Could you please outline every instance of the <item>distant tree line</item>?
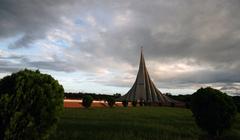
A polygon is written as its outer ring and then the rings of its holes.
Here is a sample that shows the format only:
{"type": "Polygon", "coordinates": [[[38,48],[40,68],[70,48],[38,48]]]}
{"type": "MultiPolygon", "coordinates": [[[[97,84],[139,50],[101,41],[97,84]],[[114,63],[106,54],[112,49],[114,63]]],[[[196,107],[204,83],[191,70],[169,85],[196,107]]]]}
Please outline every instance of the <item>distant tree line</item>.
{"type": "Polygon", "coordinates": [[[167,96],[175,100],[176,100],[180,101],[185,102],[186,108],[190,108],[191,102],[191,96],[193,96],[189,94],[183,95],[179,94],[181,95],[173,95],[169,93],[166,93],[167,96]]]}
{"type": "Polygon", "coordinates": [[[234,103],[236,106],[239,113],[240,113],[240,96],[233,96],[232,98],[234,102],[234,103]]]}
{"type": "Polygon", "coordinates": [[[111,95],[102,94],[90,93],[86,93],[80,92],[76,93],[68,92],[69,93],[64,93],[64,98],[67,99],[82,99],[87,95],[91,96],[93,99],[94,100],[109,100],[107,99],[112,98],[116,99],[120,97],[122,95],[118,93],[111,95]]]}
{"type": "MultiPolygon", "coordinates": [[[[121,94],[117,93],[112,95],[101,94],[91,93],[85,93],[81,92],[75,93],[71,92],[67,92],[63,94],[66,99],[82,99],[85,97],[83,96],[90,95],[93,99],[94,100],[106,100],[106,101],[110,98],[114,98],[116,101],[120,96],[121,98],[121,94]]],[[[186,104],[186,108],[190,108],[191,104],[191,99],[192,95],[188,94],[184,95],[173,95],[170,93],[166,93],[167,96],[173,99],[187,103],[186,104]]],[[[237,108],[238,112],[240,112],[240,96],[232,96],[232,98],[237,108]]]]}
{"type": "MultiPolygon", "coordinates": [[[[173,95],[169,93],[166,94],[166,95],[171,98],[176,100],[185,102],[186,103],[186,107],[189,108],[190,108],[191,104],[191,101],[192,95],[188,94],[184,95],[173,95]]],[[[231,96],[232,100],[233,98],[234,103],[237,108],[238,112],[240,112],[240,96],[231,96]]]]}

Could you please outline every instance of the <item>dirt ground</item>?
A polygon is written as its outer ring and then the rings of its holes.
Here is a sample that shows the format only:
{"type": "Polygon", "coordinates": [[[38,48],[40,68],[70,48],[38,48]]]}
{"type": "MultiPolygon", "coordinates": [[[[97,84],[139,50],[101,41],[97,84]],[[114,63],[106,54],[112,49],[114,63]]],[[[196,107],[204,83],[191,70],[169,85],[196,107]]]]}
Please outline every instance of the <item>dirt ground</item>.
{"type": "MultiPolygon", "coordinates": [[[[77,100],[65,99],[64,102],[64,108],[83,108],[82,104],[82,100],[77,100]]],[[[106,101],[93,101],[92,105],[90,106],[92,107],[99,108],[104,107],[108,107],[108,105],[106,101]]],[[[122,105],[123,107],[122,102],[116,102],[114,106],[118,107],[122,107],[122,105]]],[[[130,104],[129,105],[130,107],[130,104]]]]}

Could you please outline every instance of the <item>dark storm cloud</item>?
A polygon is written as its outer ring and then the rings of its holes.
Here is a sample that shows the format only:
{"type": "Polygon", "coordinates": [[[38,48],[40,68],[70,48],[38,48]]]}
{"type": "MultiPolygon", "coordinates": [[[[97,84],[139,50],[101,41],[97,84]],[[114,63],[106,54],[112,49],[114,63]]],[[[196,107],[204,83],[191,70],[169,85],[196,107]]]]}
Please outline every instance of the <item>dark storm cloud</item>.
{"type": "MultiPolygon", "coordinates": [[[[239,8],[240,4],[236,1],[182,1],[171,1],[166,4],[159,2],[159,4],[154,3],[142,4],[132,4],[129,9],[133,9],[133,12],[137,18],[132,24],[133,25],[118,32],[112,35],[117,38],[116,44],[110,44],[115,47],[113,50],[118,47],[126,45],[119,42],[133,42],[134,46],[143,45],[146,56],[156,60],[160,60],[165,57],[180,59],[183,58],[194,58],[203,61],[215,63],[230,62],[238,60],[239,58],[238,52],[240,52],[239,41],[240,13],[239,8]]],[[[118,52],[118,55],[126,57],[123,47],[121,47],[123,51],[118,52]]],[[[132,55],[128,55],[130,61],[132,55]]],[[[133,49],[132,53],[137,51],[133,49]]]]}
{"type": "Polygon", "coordinates": [[[175,80],[177,82],[182,83],[180,82],[187,83],[203,83],[201,84],[208,83],[216,83],[220,82],[221,83],[225,83],[240,82],[239,74],[236,70],[226,71],[228,72],[221,70],[212,71],[202,70],[204,71],[199,71],[187,73],[180,76],[179,76],[177,80],[176,79],[172,79],[170,80],[175,80]]]}
{"type": "Polygon", "coordinates": [[[1,0],[0,3],[0,27],[1,31],[0,34],[0,38],[12,37],[18,35],[24,35],[18,41],[10,46],[8,47],[13,48],[28,47],[29,45],[39,39],[43,39],[45,36],[47,31],[61,24],[60,18],[62,13],[64,9],[60,8],[65,4],[69,4],[64,2],[63,0],[40,0],[42,1],[34,0],[1,0]]]}
{"type": "Polygon", "coordinates": [[[221,87],[220,90],[227,93],[231,94],[233,96],[239,96],[240,94],[240,87],[238,83],[238,85],[233,83],[229,83],[231,84],[227,84],[221,87]]]}
{"type": "Polygon", "coordinates": [[[7,56],[4,52],[2,55],[0,50],[0,73],[5,72],[3,73],[15,72],[21,69],[22,68],[24,68],[24,66],[20,63],[19,62],[24,60],[25,58],[25,57],[21,55],[11,54],[7,54],[7,56]]]}
{"type": "MultiPolygon", "coordinates": [[[[168,69],[173,76],[163,78],[158,74],[150,70],[158,71],[158,69],[153,69],[151,65],[148,65],[150,74],[152,73],[155,81],[169,83],[174,86],[180,83],[219,83],[217,82],[230,83],[239,82],[240,56],[240,2],[236,0],[170,0],[172,1],[160,0],[150,1],[146,0],[140,2],[136,0],[126,1],[85,1],[69,0],[71,1],[57,0],[46,0],[42,1],[30,0],[0,0],[0,38],[6,38],[21,35],[20,39],[8,47],[15,49],[23,47],[31,47],[36,41],[46,39],[52,29],[57,28],[67,33],[72,39],[70,47],[63,49],[66,61],[55,57],[54,61],[31,61],[22,59],[25,66],[29,66],[59,71],[77,71],[98,72],[104,70],[109,70],[116,71],[120,69],[126,69],[133,68],[128,71],[123,71],[129,74],[132,80],[136,73],[139,57],[140,46],[144,46],[144,54],[146,59],[146,63],[153,62],[158,63],[158,65],[166,64],[171,65],[180,60],[194,60],[183,63],[186,65],[202,68],[184,73],[178,73],[173,69],[168,69]],[[128,68],[124,67],[126,63],[130,65],[128,68]],[[67,18],[71,23],[65,23],[67,18]],[[78,41],[83,38],[84,41],[78,41]]],[[[126,86],[129,82],[124,81],[125,77],[117,74],[110,79],[103,81],[104,84],[111,85],[126,86]]]]}
{"type": "Polygon", "coordinates": [[[0,58],[0,73],[4,73],[15,72],[21,69],[22,65],[16,64],[8,60],[5,60],[0,58]]]}
{"type": "MultiPolygon", "coordinates": [[[[151,60],[159,63],[170,60],[169,64],[170,66],[172,61],[182,59],[194,59],[197,64],[201,67],[210,66],[214,70],[204,70],[191,72],[173,77],[172,81],[179,81],[185,83],[203,83],[226,82],[239,82],[239,71],[240,67],[239,63],[240,55],[239,56],[240,48],[240,11],[238,7],[240,6],[238,1],[170,1],[165,5],[160,2],[159,4],[153,3],[148,3],[147,5],[139,3],[130,5],[128,8],[132,10],[135,17],[139,17],[132,24],[120,31],[114,31],[110,33],[112,37],[107,38],[109,46],[115,46],[108,49],[108,52],[116,54],[115,59],[118,56],[125,61],[133,62],[133,58],[139,55],[139,46],[143,44],[146,61],[151,60]],[[124,47],[129,44],[133,45],[129,47],[124,47]],[[110,41],[114,37],[114,41],[110,41]],[[116,49],[118,53],[114,53],[116,49]]],[[[173,70],[169,70],[170,74],[173,70]]]]}

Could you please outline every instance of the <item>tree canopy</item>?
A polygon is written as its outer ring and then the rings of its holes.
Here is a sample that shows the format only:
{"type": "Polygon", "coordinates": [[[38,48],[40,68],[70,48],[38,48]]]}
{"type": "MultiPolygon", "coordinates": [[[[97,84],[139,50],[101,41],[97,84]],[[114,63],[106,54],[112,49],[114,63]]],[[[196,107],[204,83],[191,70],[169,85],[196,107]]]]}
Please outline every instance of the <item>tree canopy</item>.
{"type": "Polygon", "coordinates": [[[224,130],[230,128],[233,122],[236,115],[236,107],[233,102],[232,98],[226,94],[221,92],[221,91],[209,87],[205,88],[201,88],[195,92],[192,96],[191,106],[191,110],[198,126],[202,129],[206,131],[211,135],[217,136],[221,134],[224,130]]]}
{"type": "Polygon", "coordinates": [[[108,97],[107,100],[108,105],[111,107],[113,107],[115,103],[115,99],[112,97],[108,97]]]}
{"type": "Polygon", "coordinates": [[[82,104],[85,108],[89,108],[91,105],[93,101],[93,100],[92,96],[88,95],[86,95],[83,97],[82,104]]]}
{"type": "Polygon", "coordinates": [[[38,71],[33,71],[25,69],[9,76],[7,76],[0,80],[0,108],[1,112],[0,117],[0,139],[9,140],[16,139],[20,140],[31,139],[38,140],[47,139],[49,135],[54,129],[59,118],[59,115],[63,109],[63,100],[64,90],[62,86],[51,76],[46,74],[42,74],[38,71]]]}

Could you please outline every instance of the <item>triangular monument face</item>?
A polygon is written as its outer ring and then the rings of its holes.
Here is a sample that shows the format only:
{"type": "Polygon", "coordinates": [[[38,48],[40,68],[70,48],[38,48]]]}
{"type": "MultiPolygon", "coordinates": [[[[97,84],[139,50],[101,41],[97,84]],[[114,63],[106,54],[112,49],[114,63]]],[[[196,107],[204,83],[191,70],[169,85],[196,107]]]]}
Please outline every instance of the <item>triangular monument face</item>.
{"type": "Polygon", "coordinates": [[[165,95],[162,94],[156,87],[150,77],[146,67],[142,49],[141,50],[141,54],[139,68],[137,76],[135,81],[132,87],[122,98],[123,99],[125,99],[129,101],[142,101],[150,103],[159,103],[163,105],[170,105],[170,104],[175,102],[175,100],[171,99],[165,95]]]}

